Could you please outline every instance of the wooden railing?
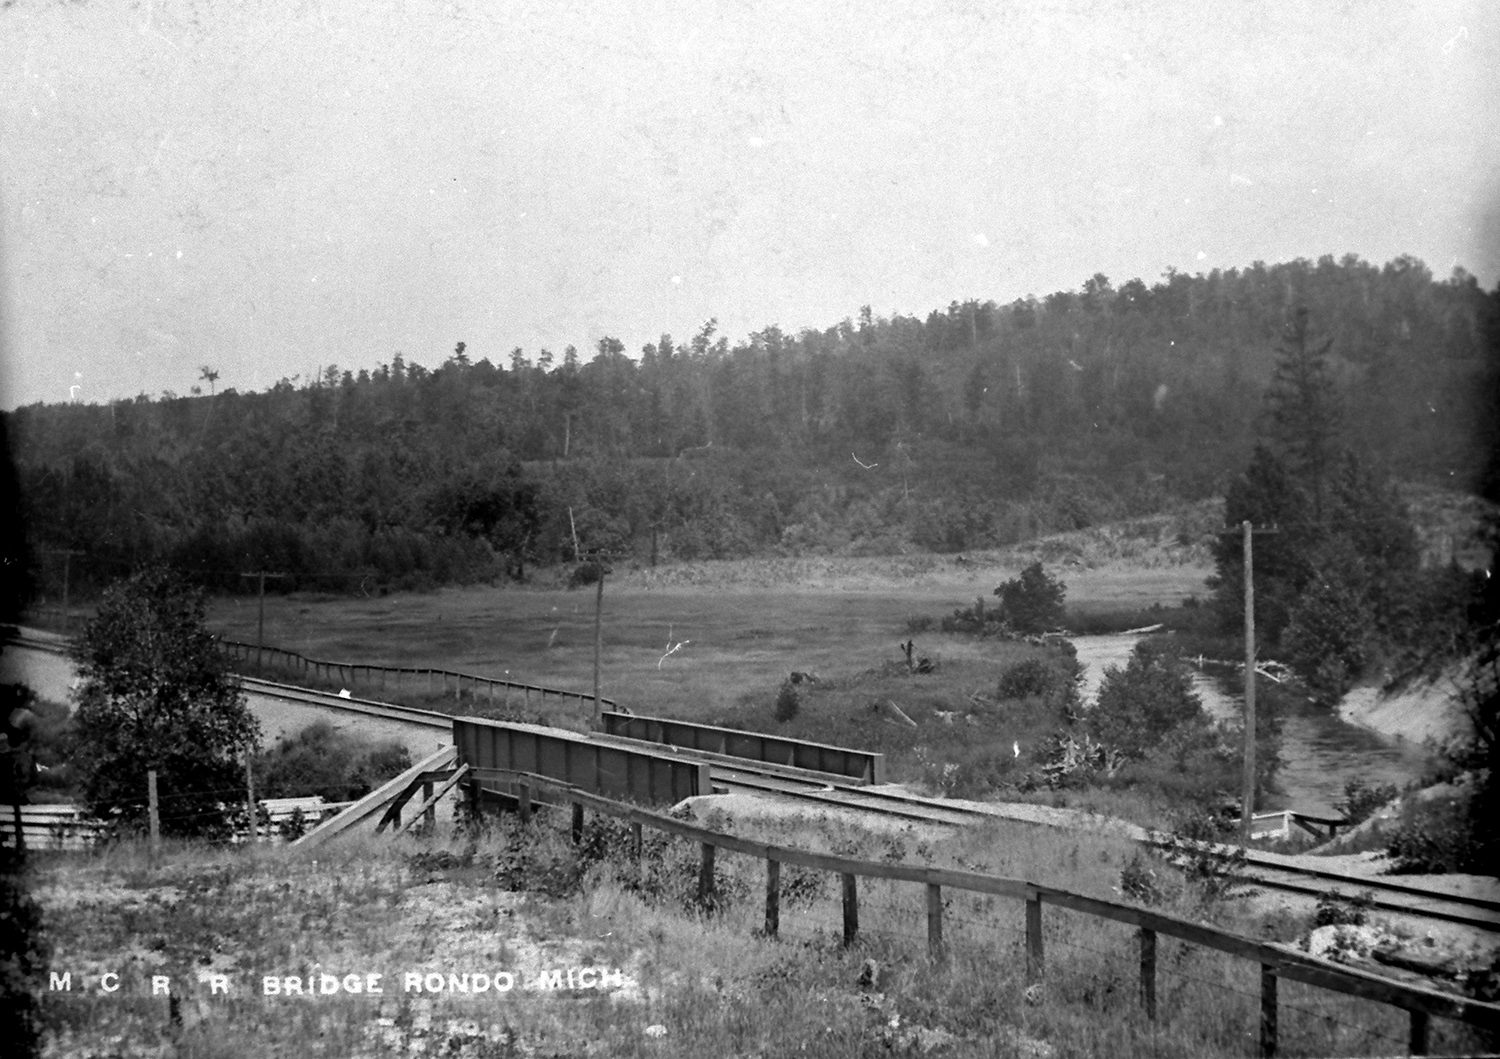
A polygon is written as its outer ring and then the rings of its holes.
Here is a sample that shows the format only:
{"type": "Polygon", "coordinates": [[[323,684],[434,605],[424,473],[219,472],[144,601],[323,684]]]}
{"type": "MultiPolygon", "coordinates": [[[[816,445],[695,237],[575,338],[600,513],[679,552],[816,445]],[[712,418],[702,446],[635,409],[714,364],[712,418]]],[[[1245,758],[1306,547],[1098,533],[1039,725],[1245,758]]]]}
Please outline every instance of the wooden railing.
{"type": "MultiPolygon", "coordinates": [[[[589,694],[431,667],[402,667],[312,659],[293,651],[220,638],[215,643],[234,660],[254,661],[258,667],[269,664],[294,672],[332,682],[337,681],[351,689],[363,679],[366,687],[392,688],[400,692],[404,687],[419,692],[424,688],[429,695],[452,693],[455,701],[461,701],[465,686],[477,700],[483,687],[490,702],[494,702],[498,688],[504,702],[509,702],[511,693],[521,693],[527,708],[531,706],[533,692],[543,704],[549,695],[591,704],[595,699],[589,694]]],[[[604,709],[617,709],[616,703],[611,699],[602,697],[598,700],[604,709]]]]}
{"type": "Polygon", "coordinates": [[[1408,1047],[1411,1055],[1427,1055],[1428,1022],[1433,1015],[1500,1033],[1500,1005],[1414,986],[1314,957],[1283,945],[1261,941],[1169,915],[1017,879],[1008,879],[952,869],[884,863],[773,845],[712,830],[574,788],[543,775],[507,770],[471,768],[469,782],[506,779],[523,785],[522,808],[528,811],[540,789],[552,792],[547,801],[571,805],[574,839],[581,837],[584,807],[630,822],[633,854],[640,857],[643,826],[702,844],[698,898],[707,908],[713,897],[715,851],[721,849],[766,861],[765,935],[776,937],[780,923],[780,864],[838,873],[842,880],[844,944],[852,944],[859,932],[858,878],[911,882],[925,887],[928,953],[935,962],[945,960],[943,888],[1014,899],[1023,902],[1027,980],[1035,983],[1044,977],[1043,905],[1051,905],[1137,927],[1139,949],[1140,998],[1148,1019],[1156,1019],[1156,936],[1164,935],[1256,963],[1260,966],[1259,1055],[1274,1056],[1278,1045],[1277,982],[1286,979],[1404,1009],[1409,1015],[1408,1047]]]}

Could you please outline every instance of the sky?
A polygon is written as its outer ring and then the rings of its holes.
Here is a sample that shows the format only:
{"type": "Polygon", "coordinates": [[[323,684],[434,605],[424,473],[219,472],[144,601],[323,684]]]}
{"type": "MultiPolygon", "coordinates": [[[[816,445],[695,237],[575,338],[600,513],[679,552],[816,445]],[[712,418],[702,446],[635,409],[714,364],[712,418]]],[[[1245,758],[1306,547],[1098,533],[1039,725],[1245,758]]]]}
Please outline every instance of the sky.
{"type": "Polygon", "coordinates": [[[1500,7],[1491,0],[1353,0],[1343,3],[1170,0],[1019,0],[989,3],[654,0],[563,4],[420,0],[3,0],[0,4],[0,407],[189,392],[211,367],[219,389],[257,390],[334,365],[357,371],[402,356],[433,368],[462,340],[470,357],[505,364],[518,345],[530,356],[617,336],[632,355],[665,331],[684,343],[711,318],[733,342],[765,327],[825,329],[869,304],[878,315],[926,313],[967,297],[1001,302],[1073,288],[1100,271],[1115,281],[1352,253],[1377,264],[1411,253],[1442,279],[1461,266],[1491,290],[1500,278],[1500,7]]]}

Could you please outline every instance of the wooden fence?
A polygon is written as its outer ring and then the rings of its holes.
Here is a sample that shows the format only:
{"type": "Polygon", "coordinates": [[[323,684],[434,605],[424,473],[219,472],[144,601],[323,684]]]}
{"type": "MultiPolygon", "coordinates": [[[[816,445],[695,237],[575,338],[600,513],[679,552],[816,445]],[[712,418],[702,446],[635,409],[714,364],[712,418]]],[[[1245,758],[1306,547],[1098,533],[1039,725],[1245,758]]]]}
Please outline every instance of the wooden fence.
{"type": "MultiPolygon", "coordinates": [[[[253,659],[257,666],[274,665],[291,672],[339,683],[351,689],[362,681],[367,688],[425,691],[430,695],[453,693],[455,702],[460,702],[466,686],[476,701],[482,687],[489,702],[495,702],[498,688],[502,703],[509,703],[512,693],[522,693],[526,708],[531,708],[533,692],[544,705],[549,695],[591,704],[595,701],[592,694],[563,690],[437,668],[421,667],[399,667],[312,659],[292,651],[219,638],[215,643],[234,660],[247,662],[253,659]]],[[[617,709],[614,700],[602,697],[598,700],[604,709],[617,709]]]]}
{"type": "MultiPolygon", "coordinates": [[[[1156,1020],[1156,940],[1160,934],[1256,963],[1260,966],[1259,1055],[1275,1056],[1278,1044],[1277,981],[1286,979],[1404,1009],[1409,1015],[1408,1047],[1411,1055],[1427,1055],[1428,1021],[1433,1015],[1500,1033],[1500,1006],[1406,984],[1315,957],[1286,946],[1265,942],[1161,913],[1016,879],[1006,879],[958,870],[876,862],[773,845],[718,832],[580,790],[543,775],[511,771],[517,781],[554,792],[549,801],[571,804],[574,840],[581,837],[585,807],[630,822],[634,855],[640,856],[643,826],[701,843],[698,899],[707,908],[713,899],[715,850],[721,849],[766,861],[765,935],[777,936],[780,916],[780,865],[787,864],[836,873],[841,876],[844,943],[851,944],[859,934],[859,878],[905,881],[925,886],[928,950],[933,961],[945,961],[943,888],[1009,898],[1023,902],[1027,979],[1037,983],[1044,977],[1043,907],[1051,905],[1137,927],[1140,999],[1148,1019],[1156,1020]]],[[[483,769],[474,771],[487,777],[503,770],[483,769]]]]}

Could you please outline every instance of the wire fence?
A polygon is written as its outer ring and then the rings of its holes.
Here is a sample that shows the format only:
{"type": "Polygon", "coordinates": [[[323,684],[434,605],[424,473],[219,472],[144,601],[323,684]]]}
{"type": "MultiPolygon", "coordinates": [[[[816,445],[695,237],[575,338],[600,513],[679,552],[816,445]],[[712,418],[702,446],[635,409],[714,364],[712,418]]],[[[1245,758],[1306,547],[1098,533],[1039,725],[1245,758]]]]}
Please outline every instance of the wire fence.
{"type": "MultiPolygon", "coordinates": [[[[257,668],[271,667],[286,672],[355,689],[409,691],[434,697],[452,695],[455,702],[462,702],[466,693],[473,701],[483,697],[490,703],[504,706],[521,705],[530,710],[535,695],[538,704],[545,704],[549,696],[591,705],[596,701],[591,693],[578,692],[432,667],[406,667],[314,659],[286,649],[219,638],[216,645],[235,663],[245,666],[253,663],[257,668]]],[[[597,700],[604,709],[619,709],[614,700],[602,696],[597,700]]]]}
{"type": "Polygon", "coordinates": [[[734,907],[760,931],[792,940],[854,938],[960,969],[1006,994],[1023,1014],[1033,1005],[1050,1019],[1066,1009],[1108,1014],[1115,1039],[1097,1043],[1104,1051],[1150,1055],[1247,1054],[1296,1056],[1474,1054],[1492,1047],[1500,1027],[1500,1006],[1405,984],[1152,910],[1036,885],[924,865],[873,861],[773,846],[595,797],[552,781],[561,799],[670,834],[653,848],[673,848],[679,875],[700,855],[699,898],[709,910],[734,907]],[[764,897],[764,926],[755,912],[764,897]]]}

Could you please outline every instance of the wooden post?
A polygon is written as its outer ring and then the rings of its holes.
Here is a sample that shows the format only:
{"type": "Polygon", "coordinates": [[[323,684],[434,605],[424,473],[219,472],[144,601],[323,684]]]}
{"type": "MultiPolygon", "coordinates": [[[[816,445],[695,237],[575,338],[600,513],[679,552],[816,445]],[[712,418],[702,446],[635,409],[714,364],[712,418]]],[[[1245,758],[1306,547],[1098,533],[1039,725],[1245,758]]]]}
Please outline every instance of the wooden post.
{"type": "Polygon", "coordinates": [[[1261,967],[1261,1005],[1259,1055],[1264,1059],[1274,1059],[1277,1049],[1278,1028],[1277,1023],[1277,978],[1272,967],[1264,964],[1261,967]]]}
{"type": "Polygon", "coordinates": [[[522,781],[518,784],[518,807],[520,819],[523,824],[529,822],[531,815],[531,792],[529,783],[522,781]]]}
{"type": "MultiPolygon", "coordinates": [[[[432,833],[436,828],[436,811],[435,806],[430,805],[424,810],[422,827],[426,833],[432,833]]],[[[424,804],[431,799],[434,786],[430,780],[422,784],[422,797],[424,804]]]]}
{"type": "Polygon", "coordinates": [[[943,932],[942,927],[943,910],[941,886],[934,884],[927,884],[927,909],[929,956],[932,962],[941,963],[944,959],[943,932]]]}
{"type": "MultiPolygon", "coordinates": [[[[18,855],[24,856],[25,852],[24,824],[19,796],[12,804],[12,812],[16,838],[16,850],[18,855]]],[[[8,758],[6,754],[5,767],[10,767],[8,758]]]]}
{"type": "Polygon", "coordinates": [[[1242,794],[1241,843],[1248,845],[1252,836],[1255,784],[1255,659],[1252,524],[1248,519],[1242,522],[1243,542],[1245,653],[1244,726],[1244,760],[1242,794]]]}
{"type": "Polygon", "coordinates": [[[641,860],[643,843],[643,834],[641,822],[632,822],[631,827],[631,859],[638,864],[641,860]]]}
{"type": "Polygon", "coordinates": [[[252,844],[258,842],[258,818],[253,775],[253,754],[248,748],[245,753],[245,768],[247,785],[248,841],[252,844]]]}
{"type": "Polygon", "coordinates": [[[265,583],[267,579],[282,579],[289,575],[278,573],[273,573],[265,571],[258,571],[250,573],[241,574],[241,577],[258,579],[258,624],[257,647],[257,667],[263,666],[264,638],[264,597],[265,583]]]}
{"type": "Polygon", "coordinates": [[[1033,983],[1040,981],[1044,975],[1044,948],[1042,932],[1042,904],[1040,894],[1034,892],[1027,895],[1026,904],[1027,981],[1033,983]]]}
{"type": "Polygon", "coordinates": [[[698,891],[698,903],[703,910],[711,910],[714,893],[714,878],[715,848],[712,844],[704,842],[702,846],[702,852],[698,891]]]}
{"type": "Polygon", "coordinates": [[[842,874],[843,922],[843,943],[846,948],[852,946],[857,939],[859,928],[857,884],[857,877],[853,874],[842,874]]]}
{"type": "Polygon", "coordinates": [[[777,938],[779,929],[779,884],[780,862],[773,858],[767,858],[765,917],[764,935],[769,938],[777,938]]]}
{"type": "Polygon", "coordinates": [[[1156,1017],[1156,932],[1142,927],[1139,931],[1140,963],[1140,987],[1142,1003],[1148,1020],[1155,1021],[1156,1017]]]}
{"type": "Polygon", "coordinates": [[[155,769],[149,769],[148,774],[148,812],[150,843],[151,850],[154,854],[159,847],[160,835],[157,784],[157,774],[155,769]]]}
{"type": "Polygon", "coordinates": [[[571,837],[574,845],[582,844],[584,825],[584,807],[582,803],[576,802],[572,804],[571,837]]]}
{"type": "Polygon", "coordinates": [[[1427,1013],[1422,1011],[1410,1010],[1409,1044],[1408,1049],[1410,1056],[1428,1056],[1428,1042],[1427,1038],[1429,1017],[1427,1013]]]}

